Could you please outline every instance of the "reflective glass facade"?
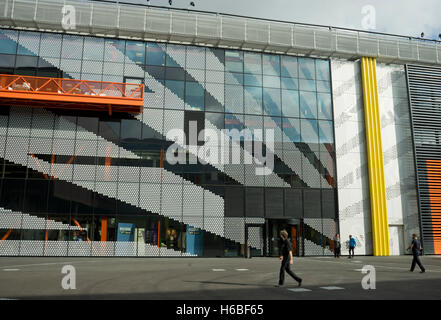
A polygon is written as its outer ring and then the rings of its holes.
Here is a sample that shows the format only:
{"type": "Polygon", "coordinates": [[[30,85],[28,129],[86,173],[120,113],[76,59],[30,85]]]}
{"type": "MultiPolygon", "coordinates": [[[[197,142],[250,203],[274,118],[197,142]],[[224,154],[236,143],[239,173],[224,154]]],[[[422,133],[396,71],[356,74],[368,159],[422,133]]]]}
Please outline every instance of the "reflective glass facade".
{"type": "Polygon", "coordinates": [[[240,256],[245,254],[244,245],[250,246],[254,255],[269,255],[271,228],[275,221],[292,221],[298,228],[300,254],[309,255],[331,254],[330,241],[338,229],[334,131],[330,67],[329,61],[311,58],[161,43],[9,30],[0,30],[0,73],[145,84],[144,112],[140,115],[117,113],[111,115],[97,112],[0,106],[0,158],[1,198],[0,255],[185,256],[240,256]],[[169,164],[166,154],[173,142],[167,135],[173,129],[182,129],[186,137],[190,136],[189,123],[197,123],[198,134],[202,129],[213,129],[221,138],[223,129],[273,130],[274,138],[274,169],[268,176],[255,175],[256,163],[244,163],[246,137],[227,137],[241,153],[238,163],[194,162],[188,161],[184,164],[169,164]]]}

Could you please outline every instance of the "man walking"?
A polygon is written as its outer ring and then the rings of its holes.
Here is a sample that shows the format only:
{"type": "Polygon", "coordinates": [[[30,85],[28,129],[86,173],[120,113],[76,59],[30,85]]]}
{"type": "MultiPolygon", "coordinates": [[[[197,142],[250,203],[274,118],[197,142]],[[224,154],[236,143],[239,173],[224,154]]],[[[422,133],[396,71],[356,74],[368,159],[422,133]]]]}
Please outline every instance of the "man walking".
{"type": "Polygon", "coordinates": [[[419,240],[416,234],[412,234],[412,242],[408,249],[407,250],[411,249],[412,251],[413,258],[410,271],[413,272],[415,268],[415,266],[417,263],[420,269],[420,273],[425,273],[425,269],[421,262],[419,258],[419,256],[423,249],[419,240]]]}
{"type": "Polygon", "coordinates": [[[280,261],[282,261],[280,270],[279,281],[278,287],[284,285],[285,271],[293,278],[298,282],[298,286],[301,286],[302,279],[297,276],[292,272],[290,268],[290,264],[293,264],[292,248],[291,244],[288,240],[288,234],[286,230],[280,231],[280,236],[282,241],[280,253],[281,253],[280,257],[280,261]]]}
{"type": "Polygon", "coordinates": [[[335,238],[334,236],[334,257],[336,258],[340,258],[341,245],[340,238],[339,234],[336,234],[335,238]]]}
{"type": "Polygon", "coordinates": [[[356,246],[356,242],[354,238],[352,238],[352,235],[349,235],[349,257],[347,258],[351,258],[351,254],[352,252],[352,257],[354,257],[354,250],[356,246]]]}

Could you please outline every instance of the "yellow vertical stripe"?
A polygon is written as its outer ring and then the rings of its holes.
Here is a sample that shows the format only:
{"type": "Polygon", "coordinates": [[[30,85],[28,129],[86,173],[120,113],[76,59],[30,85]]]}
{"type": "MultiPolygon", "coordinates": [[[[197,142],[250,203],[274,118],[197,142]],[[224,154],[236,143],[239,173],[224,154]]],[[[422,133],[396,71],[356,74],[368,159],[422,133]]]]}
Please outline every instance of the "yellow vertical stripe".
{"type": "Polygon", "coordinates": [[[381,131],[376,70],[376,62],[374,58],[363,57],[361,60],[361,69],[365,118],[366,143],[367,149],[371,211],[372,230],[373,252],[374,256],[386,256],[390,255],[389,233],[387,213],[386,193],[384,171],[381,131]]]}

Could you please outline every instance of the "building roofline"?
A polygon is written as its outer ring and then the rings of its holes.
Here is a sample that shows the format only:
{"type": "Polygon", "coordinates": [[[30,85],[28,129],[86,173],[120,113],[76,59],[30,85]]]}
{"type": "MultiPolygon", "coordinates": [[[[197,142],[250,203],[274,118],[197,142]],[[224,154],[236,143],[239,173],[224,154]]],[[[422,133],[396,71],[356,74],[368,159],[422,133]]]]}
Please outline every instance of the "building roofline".
{"type": "Polygon", "coordinates": [[[427,41],[436,43],[441,44],[441,40],[433,39],[429,39],[418,37],[389,33],[374,31],[360,29],[356,29],[326,25],[308,23],[283,20],[279,20],[273,19],[239,15],[235,14],[217,12],[213,11],[180,8],[164,6],[160,6],[147,4],[139,4],[122,1],[112,0],[87,0],[85,1],[92,2],[110,3],[114,4],[118,3],[122,5],[126,5],[139,6],[160,9],[170,10],[184,12],[192,12],[206,14],[220,15],[222,16],[256,20],[271,22],[290,24],[302,26],[315,27],[347,31],[357,32],[364,33],[372,35],[376,35],[394,37],[406,39],[411,39],[423,41],[427,41]]]}
{"type": "Polygon", "coordinates": [[[363,56],[375,57],[379,62],[403,64],[412,63],[431,65],[441,65],[441,41],[432,40],[360,30],[257,18],[203,11],[129,3],[112,0],[89,1],[81,2],[73,0],[58,1],[54,0],[2,0],[0,4],[0,27],[7,28],[109,37],[199,45],[204,46],[246,50],[293,55],[300,55],[325,58],[338,58],[356,60],[363,56]],[[67,28],[62,22],[63,17],[62,10],[65,4],[75,7],[76,16],[74,29],[67,28]]]}

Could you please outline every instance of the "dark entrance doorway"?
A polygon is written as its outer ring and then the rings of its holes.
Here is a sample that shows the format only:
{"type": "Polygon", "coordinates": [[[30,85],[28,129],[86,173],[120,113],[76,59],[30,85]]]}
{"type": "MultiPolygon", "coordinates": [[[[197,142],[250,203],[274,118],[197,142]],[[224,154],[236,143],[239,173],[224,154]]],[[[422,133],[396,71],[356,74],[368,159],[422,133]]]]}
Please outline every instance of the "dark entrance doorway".
{"type": "Polygon", "coordinates": [[[300,256],[302,251],[302,245],[301,226],[302,222],[301,219],[293,219],[285,220],[271,219],[267,221],[268,239],[269,246],[268,251],[268,256],[275,257],[280,256],[280,231],[285,229],[288,233],[288,238],[291,242],[293,251],[293,256],[300,256]]]}

